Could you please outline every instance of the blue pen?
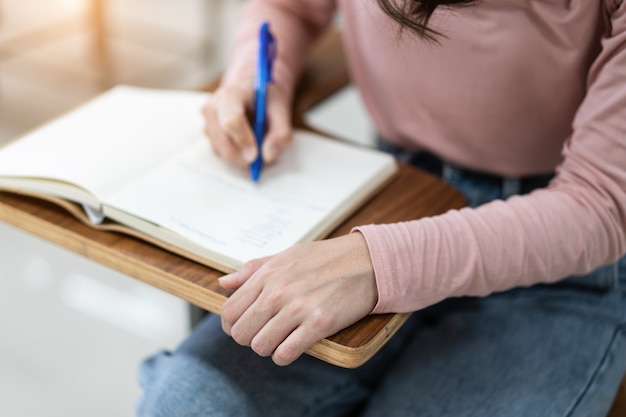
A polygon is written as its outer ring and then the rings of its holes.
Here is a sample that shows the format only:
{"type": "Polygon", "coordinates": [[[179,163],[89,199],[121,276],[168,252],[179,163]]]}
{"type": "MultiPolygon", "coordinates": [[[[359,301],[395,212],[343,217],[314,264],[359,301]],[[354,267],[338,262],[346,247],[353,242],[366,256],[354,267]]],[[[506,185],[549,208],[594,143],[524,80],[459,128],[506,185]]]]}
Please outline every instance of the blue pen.
{"type": "Polygon", "coordinates": [[[267,89],[268,85],[272,80],[272,65],[276,55],[276,44],[274,39],[269,30],[269,24],[265,22],[260,26],[259,39],[259,50],[255,80],[255,101],[254,132],[258,151],[257,157],[250,165],[250,169],[251,177],[255,182],[259,180],[263,166],[263,160],[261,152],[263,140],[266,132],[266,111],[267,89]]]}

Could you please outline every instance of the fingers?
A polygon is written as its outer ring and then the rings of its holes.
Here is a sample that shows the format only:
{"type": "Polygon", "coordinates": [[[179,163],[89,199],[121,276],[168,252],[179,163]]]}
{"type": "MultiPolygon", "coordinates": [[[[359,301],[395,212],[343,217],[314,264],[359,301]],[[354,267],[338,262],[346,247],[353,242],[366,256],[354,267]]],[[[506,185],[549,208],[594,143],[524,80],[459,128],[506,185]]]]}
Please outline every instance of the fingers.
{"type": "Polygon", "coordinates": [[[357,232],[342,237],[318,242],[309,242],[296,245],[274,256],[248,263],[240,271],[225,278],[223,285],[237,289],[224,304],[222,310],[222,323],[224,330],[240,344],[249,346],[261,356],[271,356],[277,365],[285,365],[292,362],[316,342],[352,324],[371,312],[377,300],[377,291],[372,263],[364,238],[357,232]]]}
{"type": "Polygon", "coordinates": [[[307,312],[301,308],[296,313],[288,308],[282,310],[264,325],[254,336],[250,344],[251,348],[260,356],[272,356],[272,360],[279,366],[285,366],[296,360],[310,347],[316,342],[340,330],[338,323],[334,323],[330,312],[319,309],[313,312],[307,312]]]}
{"type": "Polygon", "coordinates": [[[301,320],[300,316],[296,314],[289,314],[288,309],[279,309],[273,304],[264,303],[256,308],[254,314],[247,312],[241,318],[233,327],[233,333],[237,336],[241,337],[255,352],[261,356],[270,356],[278,345],[282,341],[296,328],[301,320]]]}
{"type": "Polygon", "coordinates": [[[278,345],[288,337],[298,326],[298,320],[294,317],[279,313],[278,315],[273,317],[253,338],[250,345],[253,351],[259,355],[265,357],[273,355],[278,345]]]}
{"type": "Polygon", "coordinates": [[[239,271],[221,278],[219,283],[226,288],[241,288],[241,291],[237,291],[223,304],[221,313],[223,330],[233,338],[239,345],[249,346],[258,354],[262,356],[269,356],[273,354],[276,348],[306,317],[303,305],[293,301],[293,294],[284,286],[279,285],[278,289],[265,279],[272,275],[263,272],[262,267],[271,257],[250,261],[239,271]]]}
{"type": "Polygon", "coordinates": [[[266,357],[271,355],[273,360],[277,365],[284,366],[292,362],[302,355],[307,349],[317,341],[329,335],[329,330],[333,333],[339,330],[333,328],[331,315],[321,310],[312,313],[294,303],[289,304],[279,310],[276,306],[281,303],[266,302],[261,295],[255,302],[253,308],[245,312],[236,323],[232,326],[231,335],[235,341],[242,345],[251,347],[258,355],[266,357]]]}
{"type": "Polygon", "coordinates": [[[222,322],[222,327],[225,333],[234,337],[236,341],[243,345],[249,345],[251,338],[246,337],[247,333],[241,331],[241,327],[245,321],[240,321],[243,314],[247,312],[256,300],[260,293],[260,286],[256,285],[247,285],[245,291],[233,294],[222,306],[221,312],[222,322]],[[233,336],[233,328],[239,322],[240,331],[236,331],[237,338],[233,336]]]}
{"type": "Polygon", "coordinates": [[[218,279],[218,281],[223,288],[230,289],[237,289],[242,285],[262,266],[272,257],[266,257],[249,261],[238,271],[224,276],[218,279]]]}
{"type": "MultiPolygon", "coordinates": [[[[246,290],[241,292],[235,292],[222,306],[221,312],[222,320],[222,327],[227,334],[232,335],[232,326],[239,321],[242,315],[246,312],[259,296],[262,287],[260,282],[252,282],[246,286],[246,290]]],[[[228,289],[236,289],[247,283],[257,270],[263,266],[271,257],[267,257],[254,260],[247,263],[238,271],[223,277],[218,280],[221,286],[228,289]]],[[[249,342],[246,343],[246,339],[241,339],[241,344],[249,345],[249,342]]]]}
{"type": "Polygon", "coordinates": [[[246,114],[246,107],[250,105],[252,98],[247,90],[239,91],[238,94],[224,94],[221,100],[218,110],[218,121],[219,125],[238,153],[239,158],[248,164],[254,161],[257,156],[257,147],[255,138],[246,114]]]}
{"type": "Polygon", "coordinates": [[[290,364],[297,359],[311,346],[318,340],[322,339],[325,335],[315,334],[305,326],[301,326],[294,330],[274,351],[272,355],[272,359],[275,364],[281,366],[285,366],[290,364]]]}
{"type": "Polygon", "coordinates": [[[218,156],[231,163],[244,166],[256,158],[257,151],[253,133],[250,127],[247,116],[247,109],[252,106],[252,90],[241,86],[232,86],[222,89],[208,99],[203,109],[203,114],[205,118],[205,133],[211,142],[213,150],[218,156]]]}
{"type": "MultiPolygon", "coordinates": [[[[258,154],[256,140],[248,117],[254,106],[254,92],[252,80],[247,80],[238,84],[221,87],[216,93],[210,96],[202,110],[205,118],[205,133],[211,142],[214,152],[226,161],[242,166],[246,166],[255,160],[258,154]]],[[[268,92],[267,109],[267,131],[263,141],[262,155],[265,162],[270,164],[276,161],[292,140],[292,131],[290,115],[290,107],[284,94],[275,85],[270,85],[268,92]]]]}

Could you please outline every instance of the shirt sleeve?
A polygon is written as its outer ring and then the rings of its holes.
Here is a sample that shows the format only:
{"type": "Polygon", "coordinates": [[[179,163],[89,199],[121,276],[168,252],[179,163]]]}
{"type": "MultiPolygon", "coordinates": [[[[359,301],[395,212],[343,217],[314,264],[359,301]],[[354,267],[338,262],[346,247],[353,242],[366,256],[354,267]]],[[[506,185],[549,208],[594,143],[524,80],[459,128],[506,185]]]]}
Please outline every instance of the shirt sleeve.
{"type": "Polygon", "coordinates": [[[416,311],[452,296],[481,296],[519,286],[553,282],[570,275],[586,273],[604,264],[614,262],[626,252],[626,1],[614,0],[607,8],[607,31],[602,40],[602,48],[589,71],[587,93],[573,121],[573,133],[565,142],[562,150],[563,161],[557,169],[557,175],[548,187],[523,196],[514,196],[505,201],[494,201],[474,209],[453,210],[439,216],[401,223],[362,226],[355,229],[364,235],[368,244],[375,270],[379,297],[374,313],[416,311]]]}
{"type": "Polygon", "coordinates": [[[235,38],[235,44],[228,68],[221,82],[226,84],[253,77],[257,60],[258,42],[258,34],[261,23],[265,21],[269,22],[270,29],[276,40],[277,46],[277,56],[273,69],[274,82],[279,86],[288,97],[292,97],[296,82],[302,70],[311,43],[331,22],[336,6],[334,0],[250,0],[243,7],[235,38]]]}

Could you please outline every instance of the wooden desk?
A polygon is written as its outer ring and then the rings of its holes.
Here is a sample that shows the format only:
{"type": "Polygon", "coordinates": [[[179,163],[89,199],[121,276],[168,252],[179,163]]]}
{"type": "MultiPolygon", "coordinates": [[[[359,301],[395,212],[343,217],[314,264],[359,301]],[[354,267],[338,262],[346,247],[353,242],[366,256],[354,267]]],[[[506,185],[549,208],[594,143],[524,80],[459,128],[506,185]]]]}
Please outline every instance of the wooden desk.
{"type": "MultiPolygon", "coordinates": [[[[79,221],[65,209],[45,201],[18,195],[0,192],[0,219],[19,228],[170,293],[213,313],[219,313],[221,305],[230,293],[220,287],[217,280],[222,274],[215,270],[173,254],[141,240],[118,233],[94,230],[79,221]]],[[[453,208],[461,208],[465,203],[463,197],[456,191],[432,176],[407,166],[402,165],[398,176],[381,192],[334,231],[330,236],[337,236],[347,233],[354,226],[371,223],[395,222],[438,214],[453,208]]],[[[370,316],[333,336],[316,343],[307,353],[328,362],[345,367],[357,367],[372,356],[395,332],[407,318],[407,313],[370,316]]],[[[337,67],[342,50],[329,50],[328,46],[337,47],[338,43],[321,43],[312,56],[313,61],[320,58],[327,63],[320,65],[310,65],[298,94],[298,100],[295,107],[294,121],[297,126],[304,127],[301,116],[305,110],[347,82],[347,75],[342,83],[336,81],[346,70],[337,67]]]]}

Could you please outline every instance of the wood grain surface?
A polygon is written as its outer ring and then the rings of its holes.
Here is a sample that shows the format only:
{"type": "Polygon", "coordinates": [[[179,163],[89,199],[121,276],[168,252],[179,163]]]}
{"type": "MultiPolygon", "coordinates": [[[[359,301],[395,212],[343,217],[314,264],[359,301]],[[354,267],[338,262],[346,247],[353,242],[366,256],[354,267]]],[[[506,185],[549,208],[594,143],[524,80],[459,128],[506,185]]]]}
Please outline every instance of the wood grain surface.
{"type": "MultiPolygon", "coordinates": [[[[175,295],[211,312],[219,314],[222,303],[230,293],[220,287],[217,281],[223,274],[214,269],[176,254],[146,241],[117,231],[98,230],[83,223],[71,211],[81,209],[71,203],[65,203],[65,207],[40,199],[14,193],[0,192],[0,219],[21,229],[175,295]]],[[[364,224],[403,221],[441,213],[451,208],[461,208],[465,203],[461,195],[432,176],[401,164],[399,174],[378,194],[329,235],[333,237],[348,233],[352,227],[364,224]]],[[[320,341],[310,349],[309,354],[340,366],[349,367],[359,366],[372,356],[409,316],[402,314],[371,316],[327,339],[320,341]]]]}

